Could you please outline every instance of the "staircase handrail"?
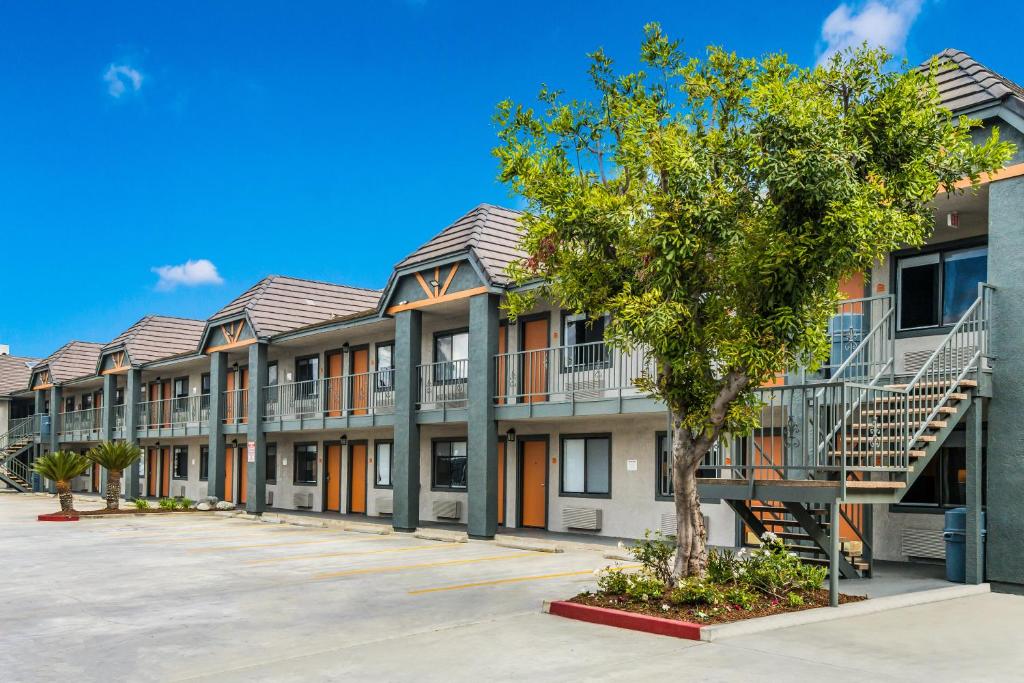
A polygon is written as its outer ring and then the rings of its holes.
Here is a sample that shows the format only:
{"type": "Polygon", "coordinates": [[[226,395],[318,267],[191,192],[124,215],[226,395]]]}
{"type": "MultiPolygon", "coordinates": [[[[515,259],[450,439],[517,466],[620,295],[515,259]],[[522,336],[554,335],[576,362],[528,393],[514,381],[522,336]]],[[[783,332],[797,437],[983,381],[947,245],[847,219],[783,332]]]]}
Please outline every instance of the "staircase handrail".
{"type": "Polygon", "coordinates": [[[33,428],[35,415],[10,421],[8,431],[4,434],[0,436],[0,452],[4,451],[8,446],[16,441],[33,435],[37,431],[33,428]]]}
{"type": "MultiPolygon", "coordinates": [[[[879,334],[880,330],[887,329],[891,324],[891,319],[894,315],[894,308],[890,305],[883,314],[880,320],[872,326],[869,331],[843,362],[832,372],[832,376],[826,381],[830,382],[837,381],[842,381],[842,374],[853,364],[855,359],[865,347],[874,342],[874,335],[879,334]]],[[[874,384],[886,370],[893,367],[894,359],[891,353],[880,370],[871,380],[868,384],[874,384]]],[[[842,303],[855,303],[859,301],[870,301],[871,299],[845,301],[842,303]]]]}

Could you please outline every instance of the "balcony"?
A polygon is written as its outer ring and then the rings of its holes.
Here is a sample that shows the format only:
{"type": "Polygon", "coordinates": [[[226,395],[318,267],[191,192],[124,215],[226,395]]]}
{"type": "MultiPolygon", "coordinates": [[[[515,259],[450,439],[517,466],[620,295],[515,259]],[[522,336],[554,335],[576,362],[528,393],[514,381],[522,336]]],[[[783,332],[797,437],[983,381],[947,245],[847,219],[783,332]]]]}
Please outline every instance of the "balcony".
{"type": "Polygon", "coordinates": [[[238,426],[248,424],[248,400],[249,390],[245,389],[235,389],[222,392],[221,413],[221,419],[224,425],[232,427],[224,431],[230,433],[237,433],[244,430],[238,426]]]}
{"type": "Polygon", "coordinates": [[[102,422],[102,411],[96,408],[66,412],[59,414],[58,431],[61,441],[72,442],[99,441],[102,422]]]}
{"type": "Polygon", "coordinates": [[[262,392],[264,428],[271,431],[289,431],[307,429],[340,428],[359,426],[391,425],[394,408],[394,371],[389,368],[371,372],[278,385],[264,388],[262,392]]]}
{"type": "MultiPolygon", "coordinates": [[[[183,397],[143,402],[137,406],[137,431],[139,437],[162,437],[208,435],[210,400],[210,394],[183,397]]],[[[117,425],[117,408],[122,408],[122,420],[123,418],[123,406],[116,406],[115,411],[115,425],[117,425]]]]}
{"type": "MultiPolygon", "coordinates": [[[[417,367],[417,410],[424,412],[433,412],[442,422],[448,419],[465,420],[465,411],[467,407],[469,367],[468,360],[458,360],[424,364],[417,367]]],[[[421,421],[433,421],[428,418],[421,421]]]]}
{"type": "Polygon", "coordinates": [[[494,399],[499,420],[538,416],[555,417],[559,416],[635,412],[649,412],[663,409],[657,402],[636,387],[636,380],[646,374],[653,375],[656,369],[654,359],[644,350],[623,352],[602,342],[591,343],[501,354],[495,356],[497,393],[494,399]]]}

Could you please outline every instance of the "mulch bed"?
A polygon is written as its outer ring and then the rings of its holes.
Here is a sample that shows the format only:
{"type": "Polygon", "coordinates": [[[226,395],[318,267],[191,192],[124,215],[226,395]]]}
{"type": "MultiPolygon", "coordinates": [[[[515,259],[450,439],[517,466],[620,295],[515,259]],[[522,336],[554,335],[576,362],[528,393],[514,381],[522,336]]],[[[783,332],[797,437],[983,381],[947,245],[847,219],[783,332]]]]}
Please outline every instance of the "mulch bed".
{"type": "MultiPolygon", "coordinates": [[[[779,614],[829,606],[829,591],[824,589],[801,592],[805,602],[802,606],[791,607],[784,602],[765,600],[760,601],[748,610],[738,606],[722,605],[713,607],[705,605],[695,606],[691,605],[677,606],[666,600],[651,600],[647,602],[634,602],[623,596],[608,595],[585,592],[571,598],[570,602],[597,607],[614,609],[668,619],[672,619],[701,624],[720,624],[779,614]],[[667,611],[662,609],[662,604],[670,606],[667,611]]],[[[840,594],[839,599],[840,605],[866,600],[866,596],[840,594]]]]}
{"type": "Polygon", "coordinates": [[[144,509],[132,508],[121,508],[114,510],[103,509],[80,511],[76,510],[69,512],[54,512],[52,516],[77,517],[107,515],[124,515],[147,514],[188,513],[205,512],[192,509],[180,510],[169,510],[156,507],[144,509]]]}

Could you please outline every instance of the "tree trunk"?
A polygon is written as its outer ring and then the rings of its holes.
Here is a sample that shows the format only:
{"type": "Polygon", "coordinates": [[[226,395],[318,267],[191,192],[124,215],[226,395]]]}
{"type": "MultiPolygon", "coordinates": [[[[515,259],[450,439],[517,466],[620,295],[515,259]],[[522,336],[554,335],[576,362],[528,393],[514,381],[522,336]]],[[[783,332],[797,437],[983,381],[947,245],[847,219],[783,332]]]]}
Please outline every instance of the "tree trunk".
{"type": "Polygon", "coordinates": [[[121,490],[121,486],[122,470],[110,470],[108,473],[105,495],[106,499],[106,508],[109,510],[115,510],[119,509],[119,501],[121,490]]]}
{"type": "Polygon", "coordinates": [[[687,429],[681,427],[677,421],[673,420],[673,439],[672,443],[674,499],[675,503],[677,548],[673,572],[676,577],[702,576],[706,570],[707,560],[707,534],[702,515],[696,479],[698,466],[708,450],[695,441],[687,429]]]}
{"type": "Polygon", "coordinates": [[[63,481],[58,481],[56,484],[56,488],[62,512],[73,512],[73,496],[69,482],[63,481]]]}

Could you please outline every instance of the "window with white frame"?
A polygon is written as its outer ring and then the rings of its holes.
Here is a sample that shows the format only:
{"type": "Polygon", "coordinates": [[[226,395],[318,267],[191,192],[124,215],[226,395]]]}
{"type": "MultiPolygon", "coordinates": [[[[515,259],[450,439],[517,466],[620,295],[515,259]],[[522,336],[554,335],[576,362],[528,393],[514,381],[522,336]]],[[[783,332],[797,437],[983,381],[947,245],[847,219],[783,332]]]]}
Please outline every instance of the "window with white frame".
{"type": "Polygon", "coordinates": [[[604,340],[604,335],[608,319],[608,314],[592,318],[585,314],[567,314],[563,314],[562,337],[565,350],[563,361],[564,368],[574,370],[607,367],[609,363],[609,358],[604,340]]]}
{"type": "Polygon", "coordinates": [[[567,436],[562,439],[561,474],[561,491],[563,495],[606,497],[610,495],[611,475],[611,439],[609,435],[588,435],[586,436],[567,436]]]}
{"type": "Polygon", "coordinates": [[[901,257],[896,261],[898,320],[900,330],[924,329],[954,324],[961,318],[978,296],[978,284],[987,280],[987,244],[973,247],[951,249],[901,257]]]}
{"type": "Polygon", "coordinates": [[[463,440],[440,440],[433,443],[433,451],[432,486],[436,489],[446,489],[465,490],[467,486],[467,442],[463,440]]]}
{"type": "Polygon", "coordinates": [[[463,331],[441,333],[435,337],[434,346],[434,357],[435,361],[434,378],[436,382],[455,382],[466,381],[468,374],[468,331],[463,331]]]}
{"type": "Polygon", "coordinates": [[[375,487],[380,488],[390,488],[392,484],[393,443],[389,441],[375,441],[375,487]]]}

